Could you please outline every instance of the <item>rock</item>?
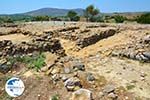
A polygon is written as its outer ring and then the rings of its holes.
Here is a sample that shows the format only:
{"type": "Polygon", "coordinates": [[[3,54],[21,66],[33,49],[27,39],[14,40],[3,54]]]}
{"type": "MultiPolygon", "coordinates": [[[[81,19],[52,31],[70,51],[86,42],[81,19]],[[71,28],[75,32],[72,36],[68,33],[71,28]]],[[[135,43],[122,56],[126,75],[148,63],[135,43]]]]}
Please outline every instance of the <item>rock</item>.
{"type": "Polygon", "coordinates": [[[67,90],[69,91],[73,91],[82,87],[80,80],[76,77],[72,77],[70,78],[67,80],[66,80],[64,84],[67,90]]]}
{"type": "Polygon", "coordinates": [[[56,74],[61,72],[61,68],[57,66],[55,66],[51,72],[51,74],[56,74]]]}
{"type": "Polygon", "coordinates": [[[148,36],[145,36],[143,40],[144,40],[145,43],[150,43],[150,35],[146,35],[148,36]]]}
{"type": "Polygon", "coordinates": [[[150,59],[150,52],[143,52],[143,55],[149,59],[150,59]]]}
{"type": "Polygon", "coordinates": [[[140,60],[141,62],[142,59],[140,55],[138,53],[135,57],[136,60],[140,60]]]}
{"type": "Polygon", "coordinates": [[[0,64],[0,72],[3,73],[7,73],[11,68],[11,67],[5,64],[0,64]]]}
{"type": "Polygon", "coordinates": [[[85,70],[85,65],[82,63],[78,61],[73,61],[72,63],[73,69],[77,70],[75,69],[83,71],[85,70]]]}
{"type": "Polygon", "coordinates": [[[109,92],[108,97],[114,100],[115,98],[116,100],[118,96],[114,93],[112,93],[114,92],[110,93],[109,92]]]}
{"type": "Polygon", "coordinates": [[[41,71],[44,72],[48,71],[48,67],[46,66],[44,67],[43,68],[42,66],[41,71]]]}
{"type": "Polygon", "coordinates": [[[134,53],[130,53],[129,55],[130,59],[135,59],[136,54],[134,53]]]}
{"type": "Polygon", "coordinates": [[[59,74],[54,74],[52,77],[53,81],[56,82],[60,80],[61,78],[59,74]]]}
{"type": "Polygon", "coordinates": [[[95,79],[95,77],[91,74],[93,73],[88,73],[87,78],[88,81],[94,81],[95,79]]]}
{"type": "Polygon", "coordinates": [[[142,54],[140,56],[143,61],[148,61],[149,59],[142,54]]]}
{"type": "Polygon", "coordinates": [[[115,86],[113,85],[106,85],[103,90],[103,93],[108,94],[114,91],[115,90],[115,86]]]}
{"type": "Polygon", "coordinates": [[[80,89],[72,93],[72,97],[71,100],[92,100],[93,99],[92,96],[92,92],[90,90],[84,89],[80,89]]]}
{"type": "Polygon", "coordinates": [[[64,73],[68,74],[71,73],[71,69],[68,67],[64,67],[64,73]]]}
{"type": "Polygon", "coordinates": [[[69,76],[65,75],[62,76],[62,81],[64,82],[69,79],[69,76]]]}

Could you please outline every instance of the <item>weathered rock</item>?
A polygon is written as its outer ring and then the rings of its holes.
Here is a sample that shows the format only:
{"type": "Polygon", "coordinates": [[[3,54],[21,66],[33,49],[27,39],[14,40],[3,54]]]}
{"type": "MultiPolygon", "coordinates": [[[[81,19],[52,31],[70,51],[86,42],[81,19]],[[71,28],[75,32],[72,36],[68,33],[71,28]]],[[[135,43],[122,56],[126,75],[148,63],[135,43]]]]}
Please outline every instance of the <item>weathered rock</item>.
{"type": "Polygon", "coordinates": [[[149,59],[150,59],[150,52],[143,52],[143,55],[149,59]]]}
{"type": "Polygon", "coordinates": [[[72,93],[72,95],[71,100],[92,100],[93,99],[92,96],[92,92],[90,90],[84,89],[80,89],[72,93]]]}
{"type": "Polygon", "coordinates": [[[64,73],[68,74],[72,72],[70,67],[64,67],[64,73]]]}
{"type": "Polygon", "coordinates": [[[103,93],[108,94],[114,91],[115,90],[115,86],[113,85],[106,85],[103,89],[103,93]]]}
{"type": "Polygon", "coordinates": [[[85,69],[85,65],[79,61],[73,61],[72,64],[73,69],[78,70],[84,71],[85,69]]]}
{"type": "Polygon", "coordinates": [[[0,64],[0,72],[2,73],[6,73],[12,68],[6,64],[0,64]]]}
{"type": "Polygon", "coordinates": [[[76,77],[72,77],[70,78],[67,80],[66,80],[64,84],[67,90],[69,91],[73,91],[82,87],[80,80],[76,77]]]}
{"type": "Polygon", "coordinates": [[[145,43],[150,43],[150,35],[146,35],[148,36],[145,36],[143,40],[144,40],[145,43]]]}
{"type": "Polygon", "coordinates": [[[88,81],[94,81],[95,79],[95,78],[92,73],[88,73],[87,78],[88,81]]]}
{"type": "Polygon", "coordinates": [[[108,96],[110,98],[114,100],[115,99],[117,99],[118,95],[116,95],[116,94],[112,92],[113,93],[109,93],[108,96]]]}

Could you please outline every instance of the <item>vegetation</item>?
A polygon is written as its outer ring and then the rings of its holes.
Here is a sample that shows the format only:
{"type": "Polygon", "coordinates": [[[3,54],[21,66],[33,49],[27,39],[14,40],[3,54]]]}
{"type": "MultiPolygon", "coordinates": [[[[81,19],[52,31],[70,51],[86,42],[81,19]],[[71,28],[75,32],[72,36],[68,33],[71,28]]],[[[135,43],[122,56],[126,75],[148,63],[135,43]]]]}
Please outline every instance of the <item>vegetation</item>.
{"type": "Polygon", "coordinates": [[[135,86],[135,85],[128,84],[126,87],[129,91],[130,90],[136,87],[135,86]]]}
{"type": "Polygon", "coordinates": [[[57,94],[55,95],[53,95],[51,99],[52,100],[59,100],[59,95],[57,94]]]}
{"type": "Polygon", "coordinates": [[[49,21],[50,17],[48,16],[35,16],[34,18],[33,16],[33,21],[49,21]]]}
{"type": "Polygon", "coordinates": [[[142,15],[138,17],[137,17],[136,21],[139,23],[144,24],[150,24],[150,13],[147,13],[142,15]]]}
{"type": "Polygon", "coordinates": [[[13,18],[8,17],[0,17],[0,23],[12,23],[15,22],[11,19],[13,18]]]}
{"type": "Polygon", "coordinates": [[[69,11],[67,15],[70,19],[72,21],[79,21],[80,17],[76,15],[78,14],[76,12],[71,10],[72,11],[69,11]]]}
{"type": "Polygon", "coordinates": [[[123,23],[127,18],[123,16],[117,15],[115,16],[114,17],[114,18],[117,24],[118,23],[123,23]]]}
{"type": "Polygon", "coordinates": [[[41,66],[42,68],[45,64],[45,60],[44,62],[45,58],[44,54],[40,53],[41,54],[37,54],[32,56],[23,56],[9,57],[8,60],[10,62],[10,66],[12,66],[17,62],[19,62],[24,63],[28,65],[28,68],[31,68],[36,70],[37,71],[41,69],[41,66]]]}
{"type": "Polygon", "coordinates": [[[86,14],[84,14],[88,22],[90,19],[90,21],[94,21],[96,20],[92,20],[96,18],[93,18],[99,14],[99,9],[96,8],[92,5],[90,5],[86,8],[85,13],[86,14]]]}

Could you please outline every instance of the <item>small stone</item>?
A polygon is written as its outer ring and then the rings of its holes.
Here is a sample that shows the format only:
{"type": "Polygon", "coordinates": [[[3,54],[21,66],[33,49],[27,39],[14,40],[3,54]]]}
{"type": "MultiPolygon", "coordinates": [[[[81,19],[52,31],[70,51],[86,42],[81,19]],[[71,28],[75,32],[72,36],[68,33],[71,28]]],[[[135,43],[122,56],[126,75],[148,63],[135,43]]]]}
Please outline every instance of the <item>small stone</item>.
{"type": "Polygon", "coordinates": [[[64,84],[67,90],[70,91],[74,91],[75,89],[75,87],[80,87],[81,89],[82,86],[80,80],[76,77],[72,77],[70,78],[67,80],[66,80],[64,84]]]}
{"type": "Polygon", "coordinates": [[[149,43],[150,41],[150,35],[146,35],[148,36],[145,36],[143,40],[144,40],[145,43],[149,43]]]}
{"type": "Polygon", "coordinates": [[[118,97],[115,93],[111,92],[113,93],[109,93],[108,96],[109,98],[116,99],[118,97]]]}
{"type": "Polygon", "coordinates": [[[91,74],[93,73],[88,73],[87,78],[88,81],[94,81],[95,79],[95,77],[91,74]]]}
{"type": "Polygon", "coordinates": [[[44,67],[42,67],[41,70],[42,72],[46,72],[48,69],[48,67],[46,66],[44,67]]]}
{"type": "Polygon", "coordinates": [[[150,59],[150,52],[144,52],[143,55],[149,59],[150,59]]]}
{"type": "Polygon", "coordinates": [[[115,86],[113,85],[106,85],[103,90],[104,91],[102,92],[107,94],[114,91],[115,90],[115,86]]]}
{"type": "Polygon", "coordinates": [[[53,71],[52,69],[51,74],[56,74],[61,72],[61,69],[60,68],[56,66],[57,67],[53,68],[53,71]]]}
{"type": "Polygon", "coordinates": [[[72,63],[73,69],[75,69],[83,71],[85,70],[85,65],[82,63],[78,61],[76,61],[72,63]]]}
{"type": "Polygon", "coordinates": [[[3,73],[7,73],[11,68],[11,67],[5,64],[0,64],[0,72],[3,73]]]}
{"type": "Polygon", "coordinates": [[[104,93],[103,92],[99,92],[99,95],[98,95],[101,99],[104,95],[104,93]]]}
{"type": "Polygon", "coordinates": [[[64,69],[64,73],[68,74],[71,73],[71,69],[69,67],[65,67],[64,69]]]}
{"type": "Polygon", "coordinates": [[[72,95],[71,100],[92,100],[93,99],[92,96],[92,92],[90,90],[84,89],[80,89],[72,93],[72,95]]]}

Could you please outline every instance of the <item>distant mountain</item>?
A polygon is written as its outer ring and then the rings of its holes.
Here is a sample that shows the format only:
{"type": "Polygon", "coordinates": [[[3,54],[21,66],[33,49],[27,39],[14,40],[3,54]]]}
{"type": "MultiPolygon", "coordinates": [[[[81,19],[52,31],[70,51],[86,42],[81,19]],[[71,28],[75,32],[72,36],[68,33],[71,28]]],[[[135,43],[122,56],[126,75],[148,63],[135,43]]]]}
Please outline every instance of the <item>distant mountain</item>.
{"type": "Polygon", "coordinates": [[[79,14],[77,15],[83,15],[84,13],[84,9],[79,9],[81,8],[75,9],[65,9],[51,8],[44,8],[40,9],[28,12],[22,14],[25,14],[23,15],[36,16],[40,16],[44,15],[53,16],[63,16],[67,15],[67,13],[71,10],[75,11],[75,12],[79,14]]]}

